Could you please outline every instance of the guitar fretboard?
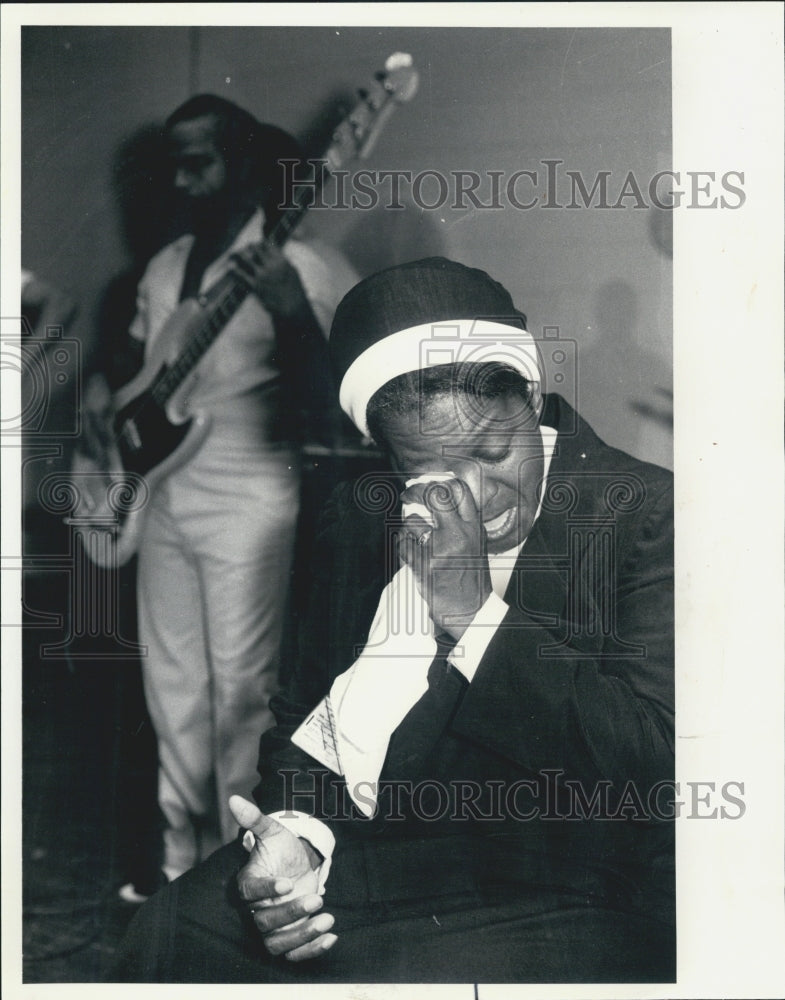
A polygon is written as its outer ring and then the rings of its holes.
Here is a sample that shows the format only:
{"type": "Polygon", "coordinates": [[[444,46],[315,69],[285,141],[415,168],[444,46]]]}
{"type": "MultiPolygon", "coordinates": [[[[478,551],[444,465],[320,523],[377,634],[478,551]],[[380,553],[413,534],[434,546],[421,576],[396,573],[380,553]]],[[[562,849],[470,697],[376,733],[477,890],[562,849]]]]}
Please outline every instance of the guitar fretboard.
{"type": "MultiPolygon", "coordinates": [[[[183,350],[172,363],[165,367],[149,389],[157,405],[164,406],[232,318],[250,292],[248,286],[232,275],[226,275],[199,297],[199,301],[204,307],[204,316],[201,326],[192,334],[183,350]]],[[[307,183],[302,181],[292,198],[292,204],[279,219],[265,240],[279,247],[283,246],[295,230],[324,181],[325,170],[319,170],[307,183]]]]}

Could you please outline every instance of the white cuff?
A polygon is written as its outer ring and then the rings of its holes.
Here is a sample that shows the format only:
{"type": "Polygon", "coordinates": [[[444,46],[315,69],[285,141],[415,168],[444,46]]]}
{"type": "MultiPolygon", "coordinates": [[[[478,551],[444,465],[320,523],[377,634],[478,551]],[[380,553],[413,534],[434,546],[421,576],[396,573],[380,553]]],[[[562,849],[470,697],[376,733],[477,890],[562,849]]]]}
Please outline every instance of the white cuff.
{"type": "Polygon", "coordinates": [[[491,593],[461,637],[460,644],[448,655],[448,660],[470,683],[491,641],[509,608],[507,604],[494,593],[491,593]]]}
{"type": "MultiPolygon", "coordinates": [[[[335,838],[331,830],[319,820],[302,812],[291,810],[285,810],[267,814],[296,836],[306,840],[323,856],[324,860],[317,870],[318,878],[318,891],[320,895],[324,895],[326,882],[330,871],[335,844],[335,838]]],[[[253,832],[247,830],[242,840],[244,847],[250,852],[255,844],[253,832]]]]}

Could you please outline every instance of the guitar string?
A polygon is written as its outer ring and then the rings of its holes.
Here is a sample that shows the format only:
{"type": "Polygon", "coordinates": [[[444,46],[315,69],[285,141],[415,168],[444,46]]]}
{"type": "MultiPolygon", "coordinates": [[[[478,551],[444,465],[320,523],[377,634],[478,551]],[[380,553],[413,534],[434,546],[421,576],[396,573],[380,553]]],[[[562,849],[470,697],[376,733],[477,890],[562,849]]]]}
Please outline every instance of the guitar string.
{"type": "MultiPolygon", "coordinates": [[[[164,404],[203,355],[249,294],[249,289],[241,283],[235,283],[210,306],[210,313],[203,319],[203,324],[190,340],[186,347],[171,365],[167,366],[151,386],[150,394],[159,405],[164,404]]],[[[282,216],[266,239],[280,247],[298,224],[310,202],[317,191],[310,185],[298,189],[294,196],[295,206],[282,216]]],[[[311,180],[320,187],[323,183],[323,175],[321,171],[311,180]]]]}

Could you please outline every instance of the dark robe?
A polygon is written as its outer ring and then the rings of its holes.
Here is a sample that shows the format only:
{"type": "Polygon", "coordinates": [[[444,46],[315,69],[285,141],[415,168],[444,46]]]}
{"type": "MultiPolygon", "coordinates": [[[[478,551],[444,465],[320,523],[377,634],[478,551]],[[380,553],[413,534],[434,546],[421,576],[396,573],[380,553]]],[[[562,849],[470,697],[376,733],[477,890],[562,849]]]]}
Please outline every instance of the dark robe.
{"type": "Polygon", "coordinates": [[[559,431],[541,512],[516,563],[505,597],[509,610],[488,646],[470,685],[442,655],[430,673],[435,682],[393,734],[380,780],[378,814],[370,821],[354,809],[342,781],[290,742],[290,735],[362,649],[383,588],[397,567],[394,538],[400,520],[399,485],[392,475],[371,476],[335,491],[315,543],[310,606],[301,624],[290,688],[272,703],[278,725],[261,737],[257,801],[264,812],[295,808],[328,822],[337,841],[324,907],[336,916],[337,944],[322,958],[299,966],[267,956],[257,932],[236,904],[233,878],[245,855],[239,844],[229,845],[143,907],[129,934],[120,975],[131,980],[211,982],[529,982],[674,981],[675,971],[673,822],[673,515],[671,474],[607,446],[560,397],[549,396],[542,420],[559,431]]]}

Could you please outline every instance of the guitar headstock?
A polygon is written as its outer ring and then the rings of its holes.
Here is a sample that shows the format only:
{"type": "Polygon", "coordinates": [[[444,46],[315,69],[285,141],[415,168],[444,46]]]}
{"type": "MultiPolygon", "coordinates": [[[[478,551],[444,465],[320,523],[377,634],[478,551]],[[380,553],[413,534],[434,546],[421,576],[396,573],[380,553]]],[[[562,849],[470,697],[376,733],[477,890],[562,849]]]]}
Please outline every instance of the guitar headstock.
{"type": "Polygon", "coordinates": [[[351,112],[335,129],[330,146],[323,156],[329,171],[338,169],[355,158],[365,158],[370,154],[385,124],[397,105],[408,102],[415,96],[419,82],[419,77],[410,55],[403,53],[394,53],[386,61],[384,70],[376,74],[375,80],[367,89],[360,92],[360,99],[351,112]]]}
{"type": "Polygon", "coordinates": [[[385,89],[397,103],[406,103],[414,97],[417,91],[419,83],[419,76],[417,71],[414,67],[412,57],[406,53],[392,53],[385,62],[385,69],[378,77],[385,89]]]}

